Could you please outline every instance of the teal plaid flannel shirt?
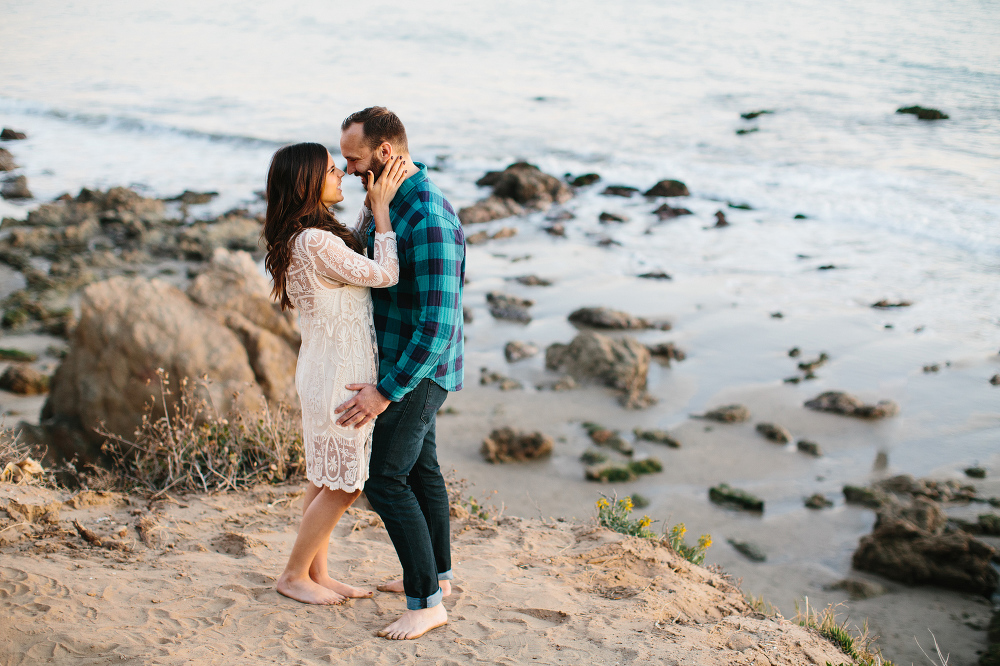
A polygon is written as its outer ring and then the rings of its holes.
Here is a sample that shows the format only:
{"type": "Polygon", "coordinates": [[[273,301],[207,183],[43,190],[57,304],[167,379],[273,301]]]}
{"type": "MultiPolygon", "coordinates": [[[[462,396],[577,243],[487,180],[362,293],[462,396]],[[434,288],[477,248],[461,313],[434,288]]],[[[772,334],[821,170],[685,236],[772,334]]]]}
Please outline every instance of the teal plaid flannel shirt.
{"type": "MultiPolygon", "coordinates": [[[[465,239],[461,224],[453,208],[440,191],[428,178],[426,166],[415,162],[420,171],[404,181],[390,204],[390,221],[396,234],[400,269],[398,285],[370,290],[374,308],[374,322],[379,351],[379,392],[391,401],[399,401],[424,378],[429,378],[448,391],[457,391],[463,387],[463,317],[462,296],[465,268],[465,239]]],[[[369,223],[365,231],[369,256],[374,256],[374,225],[369,223]]]]}

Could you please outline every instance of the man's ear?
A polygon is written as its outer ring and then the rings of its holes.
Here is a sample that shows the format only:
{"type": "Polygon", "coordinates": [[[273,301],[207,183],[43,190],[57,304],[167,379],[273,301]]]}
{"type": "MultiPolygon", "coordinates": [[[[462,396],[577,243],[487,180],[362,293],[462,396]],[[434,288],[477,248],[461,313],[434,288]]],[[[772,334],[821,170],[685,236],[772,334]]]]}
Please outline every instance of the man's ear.
{"type": "Polygon", "coordinates": [[[393,149],[391,144],[387,141],[381,143],[378,148],[377,151],[381,161],[385,162],[391,157],[393,153],[393,149]]]}

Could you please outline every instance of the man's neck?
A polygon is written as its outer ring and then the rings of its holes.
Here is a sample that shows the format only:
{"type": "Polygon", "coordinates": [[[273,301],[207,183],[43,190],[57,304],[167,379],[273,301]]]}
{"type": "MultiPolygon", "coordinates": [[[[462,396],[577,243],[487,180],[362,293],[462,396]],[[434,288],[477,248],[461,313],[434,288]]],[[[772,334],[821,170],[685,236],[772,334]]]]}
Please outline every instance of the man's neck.
{"type": "Polygon", "coordinates": [[[415,167],[415,163],[409,153],[401,153],[397,155],[397,156],[402,158],[405,162],[407,172],[405,176],[404,180],[408,179],[420,171],[415,167]]]}

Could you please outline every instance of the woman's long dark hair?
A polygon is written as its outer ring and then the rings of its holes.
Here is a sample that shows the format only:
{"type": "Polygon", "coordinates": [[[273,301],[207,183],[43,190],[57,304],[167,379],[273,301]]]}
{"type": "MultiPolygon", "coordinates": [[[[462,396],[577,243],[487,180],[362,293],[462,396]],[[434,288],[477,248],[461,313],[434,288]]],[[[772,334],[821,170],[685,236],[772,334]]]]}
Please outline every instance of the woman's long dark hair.
{"type": "Polygon", "coordinates": [[[328,150],[319,143],[300,143],[280,148],[272,157],[267,178],[266,192],[267,208],[262,235],[266,242],[265,267],[273,279],[272,298],[280,301],[282,311],[293,307],[286,290],[287,271],[291,261],[292,245],[298,234],[307,228],[317,228],[331,232],[341,238],[349,248],[360,254],[364,252],[362,243],[355,233],[337,220],[334,214],[321,203],[321,196],[328,165],[328,150]]]}

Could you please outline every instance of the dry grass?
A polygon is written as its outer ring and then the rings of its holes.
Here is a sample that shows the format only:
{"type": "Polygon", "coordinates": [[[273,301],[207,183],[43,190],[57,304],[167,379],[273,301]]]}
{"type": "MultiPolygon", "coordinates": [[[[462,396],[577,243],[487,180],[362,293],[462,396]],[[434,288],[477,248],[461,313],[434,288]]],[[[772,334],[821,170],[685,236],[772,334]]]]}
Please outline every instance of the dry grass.
{"type": "Polygon", "coordinates": [[[875,645],[877,636],[871,634],[866,620],[861,627],[848,628],[849,617],[842,624],[836,621],[836,611],[839,605],[830,605],[820,611],[811,610],[806,596],[804,611],[796,602],[796,615],[793,620],[801,626],[809,627],[815,629],[823,636],[839,647],[852,661],[851,663],[860,666],[893,666],[892,662],[885,659],[875,645]]]}
{"type": "Polygon", "coordinates": [[[161,369],[157,371],[161,394],[161,404],[149,403],[141,424],[131,440],[107,431],[103,424],[96,430],[107,438],[102,449],[113,460],[122,489],[140,489],[159,495],[169,490],[216,492],[233,490],[263,482],[278,483],[302,474],[305,466],[302,436],[299,418],[282,404],[273,409],[266,406],[255,412],[238,411],[229,415],[219,415],[207,398],[207,377],[195,382],[182,378],[178,398],[171,407],[167,397],[171,395],[168,374],[161,369]],[[163,415],[156,419],[157,407],[163,415]]]}

